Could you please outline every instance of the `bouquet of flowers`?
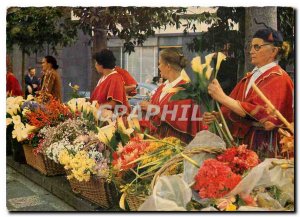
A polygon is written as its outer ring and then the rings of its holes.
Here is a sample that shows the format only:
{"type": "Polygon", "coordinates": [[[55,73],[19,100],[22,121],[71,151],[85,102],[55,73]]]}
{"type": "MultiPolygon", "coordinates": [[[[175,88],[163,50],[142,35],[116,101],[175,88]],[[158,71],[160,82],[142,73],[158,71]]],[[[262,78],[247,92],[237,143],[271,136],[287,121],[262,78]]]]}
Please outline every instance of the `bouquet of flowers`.
{"type": "Polygon", "coordinates": [[[34,154],[42,153],[46,155],[50,159],[57,163],[58,163],[58,157],[61,151],[67,147],[71,147],[74,145],[73,143],[76,138],[81,135],[87,135],[89,132],[86,121],[79,118],[74,119],[67,119],[66,121],[62,122],[56,126],[53,127],[47,126],[41,129],[37,136],[39,137],[39,142],[38,146],[34,150],[34,154]]]}
{"type": "Polygon", "coordinates": [[[91,176],[94,175],[98,177],[104,178],[108,180],[110,179],[110,173],[109,164],[110,162],[109,157],[110,153],[104,144],[99,141],[94,133],[90,132],[89,134],[85,135],[80,135],[74,140],[72,145],[65,146],[59,153],[58,160],[70,174],[66,178],[70,179],[74,178],[81,182],[84,181],[89,181],[91,176]]]}
{"type": "Polygon", "coordinates": [[[35,99],[30,95],[29,95],[26,100],[21,96],[15,97],[8,97],[6,101],[6,127],[10,128],[13,126],[12,134],[12,138],[17,139],[18,142],[21,142],[27,139],[32,132],[36,131],[37,127],[31,124],[28,124],[28,120],[27,115],[30,112],[34,112],[38,109],[39,105],[35,102],[31,100],[35,99]]]}
{"type": "Polygon", "coordinates": [[[152,179],[158,169],[167,161],[172,157],[181,152],[184,148],[184,144],[178,139],[174,137],[167,137],[161,140],[151,137],[151,139],[147,139],[143,140],[139,137],[135,137],[130,140],[125,146],[119,145],[116,152],[113,153],[113,158],[114,158],[112,163],[114,171],[117,175],[121,175],[121,183],[116,183],[119,187],[121,192],[123,193],[120,202],[120,207],[125,209],[125,201],[126,195],[132,195],[145,197],[150,195],[151,191],[150,186],[152,179]]]}
{"type": "Polygon", "coordinates": [[[205,201],[202,205],[206,206],[209,204],[215,207],[220,210],[233,211],[237,209],[238,204],[242,204],[255,205],[253,198],[249,195],[242,194],[237,196],[237,198],[233,196],[227,196],[229,192],[230,192],[241,182],[242,178],[246,176],[247,172],[259,164],[259,159],[256,153],[248,149],[246,145],[241,145],[241,146],[229,148],[224,152],[216,157],[216,159],[208,159],[204,161],[197,174],[195,177],[195,183],[193,187],[194,190],[198,191],[199,197],[205,201]],[[233,204],[236,202],[237,204],[233,204]]]}
{"type": "MultiPolygon", "coordinates": [[[[195,78],[194,82],[190,82],[185,84],[180,85],[176,90],[172,90],[177,93],[171,97],[172,100],[192,99],[199,105],[204,104],[207,111],[212,111],[213,106],[211,102],[211,98],[208,92],[208,86],[211,80],[216,77],[220,67],[221,63],[227,57],[223,53],[219,52],[217,53],[213,53],[205,56],[205,62],[203,65],[201,62],[201,57],[199,56],[195,57],[191,62],[191,66],[193,70],[195,78]],[[211,64],[212,60],[215,56],[217,57],[216,67],[215,71],[211,64]]],[[[223,138],[230,147],[234,142],[233,138],[228,128],[219,106],[218,102],[216,103],[217,108],[221,116],[221,120],[224,127],[224,129],[216,122],[213,123],[219,135],[223,138]]]]}

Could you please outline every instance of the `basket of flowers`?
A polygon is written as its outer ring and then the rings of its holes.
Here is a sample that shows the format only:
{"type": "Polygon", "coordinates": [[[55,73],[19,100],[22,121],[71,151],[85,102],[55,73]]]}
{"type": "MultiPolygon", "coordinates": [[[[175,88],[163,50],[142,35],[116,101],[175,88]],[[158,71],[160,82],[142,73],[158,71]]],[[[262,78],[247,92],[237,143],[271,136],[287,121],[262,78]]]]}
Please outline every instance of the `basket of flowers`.
{"type": "MultiPolygon", "coordinates": [[[[118,181],[117,185],[119,188],[122,194],[119,205],[123,209],[125,209],[125,200],[130,211],[137,211],[140,206],[151,192],[150,184],[155,174],[169,159],[183,150],[185,144],[175,137],[167,137],[161,140],[155,138],[149,135],[145,135],[150,139],[142,139],[138,137],[131,138],[129,142],[125,146],[119,145],[116,152],[113,155],[113,159],[112,165],[116,175],[120,179],[113,179],[118,181]]],[[[176,170],[178,168],[173,168],[174,173],[176,170]]]]}
{"type": "Polygon", "coordinates": [[[28,133],[27,142],[23,144],[23,148],[27,164],[36,169],[43,174],[49,176],[64,174],[64,170],[62,166],[58,164],[57,160],[51,158],[53,154],[47,153],[50,154],[50,159],[46,152],[48,147],[52,143],[59,142],[65,136],[57,134],[61,133],[62,134],[64,133],[61,127],[61,123],[70,118],[74,118],[68,107],[56,100],[50,97],[49,101],[44,104],[39,104],[39,107],[33,111],[31,110],[23,111],[27,122],[36,128],[36,131],[29,134],[28,133]]]}
{"type": "Polygon", "coordinates": [[[110,152],[105,144],[102,143],[92,131],[87,134],[78,136],[73,142],[72,146],[67,146],[61,151],[58,158],[60,163],[63,165],[67,173],[67,178],[71,186],[73,192],[94,203],[104,208],[110,208],[113,204],[114,189],[110,181],[111,179],[109,167],[109,158],[110,152]]]}

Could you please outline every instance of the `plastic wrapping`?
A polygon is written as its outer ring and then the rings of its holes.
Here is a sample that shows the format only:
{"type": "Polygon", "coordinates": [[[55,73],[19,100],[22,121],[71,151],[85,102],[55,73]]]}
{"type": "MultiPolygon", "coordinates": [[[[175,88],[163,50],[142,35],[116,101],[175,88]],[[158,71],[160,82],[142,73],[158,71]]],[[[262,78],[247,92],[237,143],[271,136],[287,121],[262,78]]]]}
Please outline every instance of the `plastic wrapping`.
{"type": "Polygon", "coordinates": [[[190,187],[183,180],[181,175],[173,175],[171,176],[163,176],[159,178],[153,190],[152,195],[148,197],[146,201],[139,207],[138,211],[186,211],[186,207],[187,203],[191,200],[192,194],[190,187]]]}
{"type": "MultiPolygon", "coordinates": [[[[217,135],[205,130],[206,131],[201,131],[197,133],[195,137],[189,144],[185,149],[189,149],[197,147],[213,147],[222,149],[226,150],[226,145],[224,141],[218,136],[217,135]]],[[[199,169],[192,164],[188,161],[184,159],[184,180],[190,185],[194,182],[194,178],[197,173],[199,169]]],[[[190,157],[192,159],[201,167],[202,163],[207,159],[211,158],[215,158],[215,154],[212,154],[204,152],[202,153],[196,154],[190,157]]]]}
{"type": "Polygon", "coordinates": [[[280,164],[288,163],[288,160],[281,159],[269,158],[264,161],[257,166],[252,169],[242,180],[228,195],[236,195],[240,193],[249,194],[256,187],[267,187],[276,186],[281,192],[279,201],[283,207],[288,200],[294,203],[294,185],[293,181],[294,173],[294,167],[288,168],[282,168],[280,164]]]}

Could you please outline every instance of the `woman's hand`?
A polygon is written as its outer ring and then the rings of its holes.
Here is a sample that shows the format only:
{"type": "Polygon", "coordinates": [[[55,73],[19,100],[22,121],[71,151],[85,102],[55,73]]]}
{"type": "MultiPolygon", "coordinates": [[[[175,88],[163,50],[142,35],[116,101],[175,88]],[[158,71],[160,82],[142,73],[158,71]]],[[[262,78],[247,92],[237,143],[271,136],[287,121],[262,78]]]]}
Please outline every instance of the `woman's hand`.
{"type": "Polygon", "coordinates": [[[138,104],[140,105],[142,110],[146,111],[148,107],[150,104],[150,102],[146,101],[142,101],[138,104]]]}
{"type": "Polygon", "coordinates": [[[222,99],[223,101],[225,97],[226,98],[227,95],[224,92],[222,88],[217,79],[213,79],[211,83],[208,86],[208,92],[213,99],[221,103],[222,103],[222,99]]]}
{"type": "Polygon", "coordinates": [[[213,121],[218,119],[219,115],[219,113],[214,111],[212,112],[204,112],[203,117],[202,115],[203,121],[204,123],[208,125],[212,123],[213,121]]]}

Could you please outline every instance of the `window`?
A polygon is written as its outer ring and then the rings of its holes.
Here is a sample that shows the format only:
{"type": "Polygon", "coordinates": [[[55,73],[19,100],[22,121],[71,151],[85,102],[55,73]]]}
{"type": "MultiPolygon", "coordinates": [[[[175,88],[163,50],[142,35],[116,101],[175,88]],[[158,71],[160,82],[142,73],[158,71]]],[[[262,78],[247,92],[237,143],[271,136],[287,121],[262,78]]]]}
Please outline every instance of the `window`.
{"type": "Polygon", "coordinates": [[[153,46],[148,46],[150,47],[135,47],[135,52],[133,52],[129,55],[128,53],[123,53],[123,51],[122,47],[117,47],[109,48],[114,54],[117,60],[116,59],[116,64],[125,69],[129,71],[132,76],[136,79],[138,83],[151,83],[154,76],[157,76],[158,72],[157,62],[158,60],[158,51],[157,47],[153,46]]]}

